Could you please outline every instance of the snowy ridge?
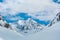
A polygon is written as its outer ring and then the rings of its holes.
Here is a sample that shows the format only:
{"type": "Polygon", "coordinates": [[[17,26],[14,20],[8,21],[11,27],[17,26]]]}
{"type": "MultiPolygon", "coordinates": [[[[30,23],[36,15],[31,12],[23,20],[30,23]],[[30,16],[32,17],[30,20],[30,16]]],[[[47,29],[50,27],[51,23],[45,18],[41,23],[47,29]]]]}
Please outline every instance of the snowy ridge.
{"type": "Polygon", "coordinates": [[[1,28],[0,26],[0,37],[4,39],[5,40],[60,40],[59,36],[60,37],[59,33],[60,35],[60,22],[59,22],[55,24],[49,28],[45,28],[44,31],[41,31],[35,34],[30,35],[25,37],[20,36],[22,35],[17,35],[15,32],[8,30],[4,28],[1,28]],[[8,37],[7,38],[7,36],[8,36],[8,37]]]}
{"type": "MultiPolygon", "coordinates": [[[[29,19],[25,21],[26,20],[19,20],[17,23],[13,24],[8,24],[7,21],[6,23],[4,19],[4,22],[1,16],[2,22],[1,24],[0,22],[1,25],[0,26],[2,26],[3,28],[3,26],[10,29],[22,34],[27,35],[25,34],[30,34],[38,32],[45,28],[46,28],[46,26],[40,24],[33,20],[34,19],[29,18],[29,19]],[[6,24],[7,22],[7,26],[5,26],[6,24]]],[[[59,22],[60,20],[60,12],[58,13],[57,14],[55,17],[47,27],[51,27],[52,25],[59,22]]],[[[0,21],[1,23],[1,19],[0,21]]]]}
{"type": "Polygon", "coordinates": [[[34,20],[31,19],[29,19],[27,21],[23,21],[23,22],[20,20],[20,22],[22,22],[22,24],[19,23],[16,24],[19,25],[17,26],[18,27],[18,26],[21,27],[21,26],[25,26],[25,27],[23,27],[23,31],[22,30],[20,31],[20,29],[18,30],[18,28],[17,29],[15,29],[16,31],[14,31],[10,29],[3,28],[2,26],[0,26],[0,37],[3,38],[3,40],[60,40],[59,36],[60,37],[60,20],[57,20],[57,18],[59,19],[59,15],[60,13],[59,12],[56,18],[54,18],[54,21],[52,21],[52,25],[49,28],[48,27],[46,27],[39,24],[38,26],[38,23],[35,22],[34,20]],[[45,29],[42,30],[41,31],[39,30],[40,28],[41,27],[45,29]],[[32,29],[36,29],[36,30],[32,30],[32,29]],[[36,31],[40,31],[36,33],[36,31]],[[25,28],[29,27],[28,29],[25,28]],[[32,33],[35,33],[35,34],[32,34],[32,33]],[[32,25],[33,23],[34,25],[32,25]],[[33,28],[32,26],[34,26],[33,28]],[[26,33],[28,33],[27,35],[26,33]],[[22,34],[24,34],[23,36],[22,34]],[[53,22],[55,22],[53,23],[53,22]],[[34,27],[36,27],[34,28],[34,27]],[[24,33],[25,32],[25,34],[24,33]],[[23,33],[21,34],[21,33],[23,33]],[[55,20],[56,20],[56,21],[55,20]],[[27,26],[27,27],[26,27],[27,26]],[[31,27],[30,26],[31,26],[31,27]],[[36,28],[37,28],[37,29],[36,28]],[[31,29],[31,30],[30,30],[31,29]],[[28,31],[29,30],[29,31],[28,31]],[[28,34],[29,34],[29,35],[28,34]],[[31,35],[30,34],[31,34],[31,35]],[[25,36],[26,35],[26,36],[25,36]],[[7,37],[8,36],[8,37],[7,37]]]}

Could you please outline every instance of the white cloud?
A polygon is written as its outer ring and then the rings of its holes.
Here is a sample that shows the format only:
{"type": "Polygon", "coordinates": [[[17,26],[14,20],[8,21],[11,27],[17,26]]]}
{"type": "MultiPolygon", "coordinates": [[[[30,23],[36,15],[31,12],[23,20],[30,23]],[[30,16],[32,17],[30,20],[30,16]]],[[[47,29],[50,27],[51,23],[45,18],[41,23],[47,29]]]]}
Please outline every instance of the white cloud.
{"type": "MultiPolygon", "coordinates": [[[[59,12],[60,11],[59,7],[60,9],[60,5],[58,4],[54,4],[56,3],[52,2],[52,0],[6,0],[5,3],[1,3],[0,6],[0,12],[3,12],[1,13],[5,15],[8,14],[14,15],[20,12],[25,12],[29,14],[30,15],[35,16],[38,12],[43,12],[44,11],[48,12],[49,15],[52,15],[53,13],[53,15],[59,12]]],[[[39,14],[40,14],[41,13],[39,13],[39,14]]],[[[44,14],[45,14],[45,13],[44,12],[44,14]]],[[[46,14],[47,16],[47,13],[46,14]]]]}
{"type": "Polygon", "coordinates": [[[49,10],[49,7],[50,7],[50,9],[54,9],[55,8],[55,9],[58,9],[58,6],[56,4],[53,4],[51,0],[6,0],[6,3],[1,5],[3,5],[3,8],[5,8],[4,10],[6,10],[6,8],[10,8],[11,9],[10,12],[15,13],[15,12],[25,11],[25,12],[30,12],[30,13],[33,12],[33,13],[37,11],[42,11],[45,10],[46,7],[49,10]],[[6,5],[4,6],[4,5],[6,5]],[[5,7],[5,6],[7,6],[5,7]]]}

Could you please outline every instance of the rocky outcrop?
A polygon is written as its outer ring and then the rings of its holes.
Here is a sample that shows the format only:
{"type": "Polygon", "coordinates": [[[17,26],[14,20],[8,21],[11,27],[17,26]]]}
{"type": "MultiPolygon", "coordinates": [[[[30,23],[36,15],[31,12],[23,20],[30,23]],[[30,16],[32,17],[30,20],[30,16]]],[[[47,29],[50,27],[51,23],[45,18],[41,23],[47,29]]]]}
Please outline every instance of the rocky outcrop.
{"type": "Polygon", "coordinates": [[[56,23],[60,21],[60,12],[58,13],[57,14],[54,18],[49,25],[49,27],[56,23]]]}
{"type": "Polygon", "coordinates": [[[3,27],[12,29],[11,25],[5,21],[1,15],[0,16],[0,26],[3,27]]]}

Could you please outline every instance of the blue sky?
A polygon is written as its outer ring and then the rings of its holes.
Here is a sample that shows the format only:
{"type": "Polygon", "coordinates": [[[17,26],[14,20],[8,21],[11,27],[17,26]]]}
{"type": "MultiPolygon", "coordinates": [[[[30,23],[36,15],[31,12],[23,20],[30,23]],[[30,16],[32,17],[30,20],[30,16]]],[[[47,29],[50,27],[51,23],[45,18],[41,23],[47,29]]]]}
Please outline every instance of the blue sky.
{"type": "Polygon", "coordinates": [[[52,1],[58,4],[60,4],[60,0],[54,0],[52,1]]]}
{"type": "Polygon", "coordinates": [[[14,18],[19,16],[19,18],[20,16],[22,20],[28,20],[28,18],[30,18],[37,22],[37,23],[47,25],[50,23],[50,20],[44,21],[46,20],[41,20],[40,18],[40,20],[36,18],[33,18],[33,16],[31,16],[26,13],[22,13],[24,12],[20,13],[19,13],[13,16],[8,17],[10,16],[3,16],[4,19],[9,23],[18,22],[18,21],[20,18],[16,20],[15,18],[15,20],[11,20],[10,18],[14,18]]]}
{"type": "Polygon", "coordinates": [[[1,4],[3,1],[4,0],[0,0],[1,4]]]}

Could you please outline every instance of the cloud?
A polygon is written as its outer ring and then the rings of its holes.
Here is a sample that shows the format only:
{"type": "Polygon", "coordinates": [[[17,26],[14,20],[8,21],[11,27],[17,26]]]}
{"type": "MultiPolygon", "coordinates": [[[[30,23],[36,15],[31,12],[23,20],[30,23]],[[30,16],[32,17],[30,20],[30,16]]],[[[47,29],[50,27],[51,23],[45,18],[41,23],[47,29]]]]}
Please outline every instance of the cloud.
{"type": "MultiPolygon", "coordinates": [[[[52,3],[52,1],[48,0],[16,0],[18,1],[14,0],[6,0],[6,3],[1,5],[2,6],[4,6],[0,9],[5,8],[3,10],[9,9],[7,8],[11,9],[9,11],[14,14],[17,12],[21,12],[22,11],[27,12],[30,13],[28,12],[33,13],[38,11],[42,11],[46,9],[47,7],[47,10],[56,9],[58,9],[58,6],[57,5],[52,3]]],[[[8,11],[9,10],[7,10],[7,11],[8,11]]]]}
{"type": "Polygon", "coordinates": [[[51,0],[7,0],[3,3],[0,3],[0,14],[2,15],[6,15],[4,16],[9,15],[15,15],[19,13],[20,12],[25,12],[29,14],[27,15],[30,15],[34,17],[37,17],[39,19],[44,19],[46,18],[42,18],[45,17],[43,15],[46,15],[46,17],[48,20],[50,16],[51,18],[50,19],[54,16],[52,15],[56,15],[56,12],[57,14],[60,10],[60,5],[55,3],[51,0]],[[42,15],[44,17],[41,17],[41,15],[40,17],[41,13],[42,15]],[[38,16],[36,16],[38,14],[40,15],[38,16]],[[46,12],[47,12],[47,13],[46,14],[46,12]],[[40,13],[39,13],[39,12],[40,12],[40,13]]]}

